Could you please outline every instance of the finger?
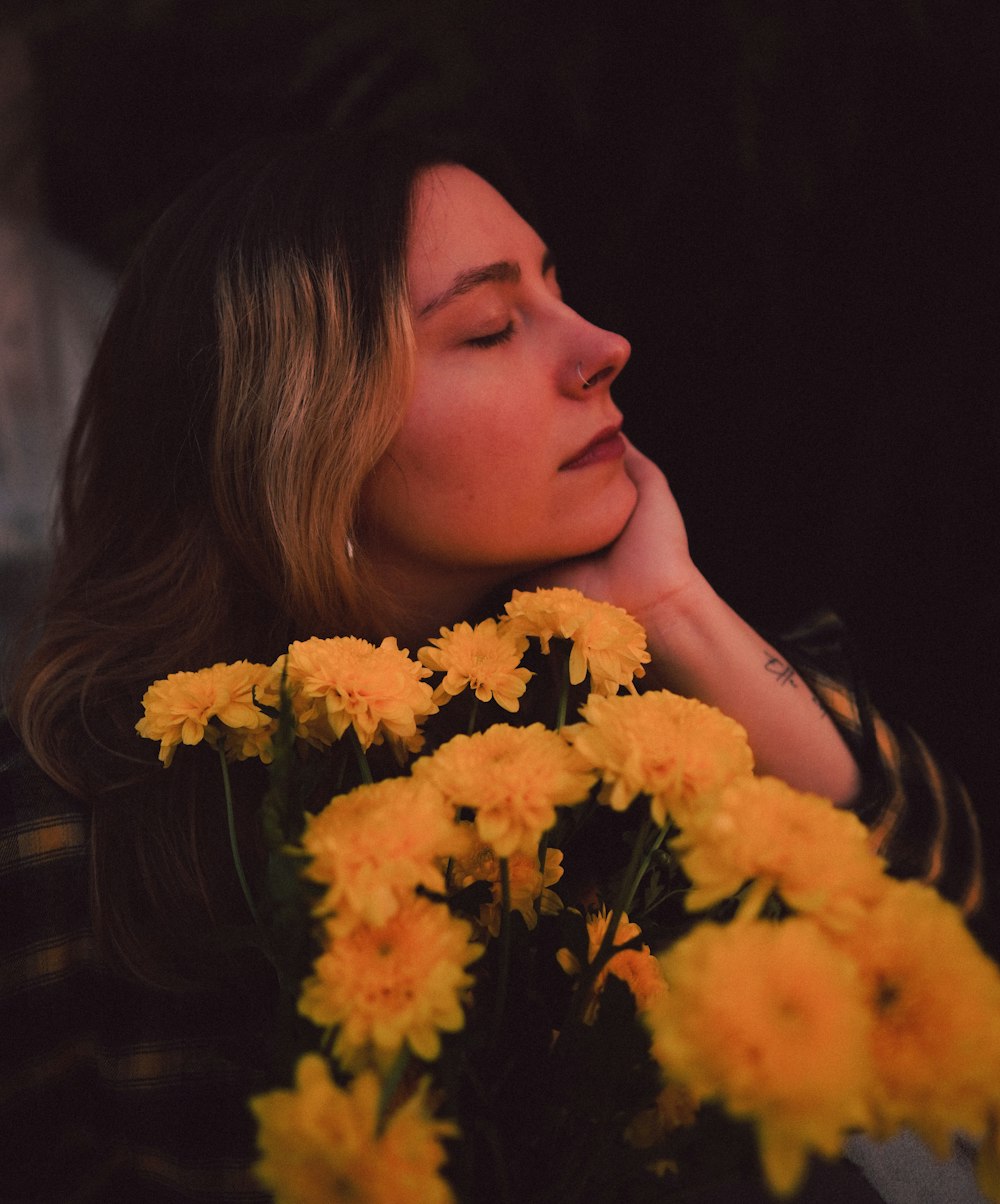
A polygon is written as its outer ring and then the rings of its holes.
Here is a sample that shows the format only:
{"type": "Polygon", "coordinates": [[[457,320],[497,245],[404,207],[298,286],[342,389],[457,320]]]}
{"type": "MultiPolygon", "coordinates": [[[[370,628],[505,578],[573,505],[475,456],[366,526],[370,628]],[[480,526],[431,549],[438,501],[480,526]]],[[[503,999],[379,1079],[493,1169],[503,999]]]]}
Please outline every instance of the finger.
{"type": "Polygon", "coordinates": [[[626,440],[625,468],[638,493],[638,502],[631,521],[641,517],[652,519],[654,515],[663,516],[673,514],[677,509],[677,503],[666,476],[655,462],[641,452],[626,440]]]}
{"type": "Polygon", "coordinates": [[[626,472],[640,491],[644,488],[654,488],[658,485],[666,486],[669,490],[664,473],[656,463],[642,452],[626,437],[625,441],[626,447],[624,462],[626,472]]]}

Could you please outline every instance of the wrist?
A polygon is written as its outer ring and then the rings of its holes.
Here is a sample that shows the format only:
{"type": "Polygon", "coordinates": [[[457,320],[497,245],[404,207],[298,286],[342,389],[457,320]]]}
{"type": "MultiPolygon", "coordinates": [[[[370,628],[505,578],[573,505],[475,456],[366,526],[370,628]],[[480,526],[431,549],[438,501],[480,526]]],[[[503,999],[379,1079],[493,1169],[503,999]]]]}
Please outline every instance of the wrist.
{"type": "Polygon", "coordinates": [[[651,602],[633,615],[645,627],[651,653],[655,656],[664,654],[669,660],[671,649],[686,643],[709,625],[714,611],[725,605],[704,576],[692,565],[688,575],[657,594],[651,602]]]}

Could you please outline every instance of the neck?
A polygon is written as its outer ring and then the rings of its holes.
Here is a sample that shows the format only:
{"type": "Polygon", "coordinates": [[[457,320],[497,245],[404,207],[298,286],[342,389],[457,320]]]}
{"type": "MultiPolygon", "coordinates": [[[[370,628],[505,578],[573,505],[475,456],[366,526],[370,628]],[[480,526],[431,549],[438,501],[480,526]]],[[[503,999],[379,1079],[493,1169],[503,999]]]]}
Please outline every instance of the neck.
{"type": "Polygon", "coordinates": [[[453,569],[436,566],[410,570],[396,565],[380,564],[378,568],[378,575],[388,594],[402,603],[400,618],[386,634],[395,635],[401,647],[408,647],[412,653],[429,639],[438,636],[441,628],[453,625],[463,620],[474,622],[493,613],[490,606],[494,596],[501,595],[497,606],[503,607],[502,587],[512,579],[510,571],[453,569]]]}

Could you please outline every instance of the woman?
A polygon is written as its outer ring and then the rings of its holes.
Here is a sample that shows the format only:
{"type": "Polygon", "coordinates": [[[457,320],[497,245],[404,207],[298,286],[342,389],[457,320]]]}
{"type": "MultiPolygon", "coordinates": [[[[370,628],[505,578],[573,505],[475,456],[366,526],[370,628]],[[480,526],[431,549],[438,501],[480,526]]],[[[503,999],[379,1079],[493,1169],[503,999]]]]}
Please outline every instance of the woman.
{"type": "MultiPolygon", "coordinates": [[[[251,1199],[253,1134],[244,1099],[268,1081],[260,1052],[273,1017],[273,986],[258,962],[226,953],[226,929],[243,919],[215,791],[191,758],[165,775],[133,732],[144,686],[174,670],[245,657],[269,662],[293,639],[321,633],[398,634],[411,648],[446,624],[484,608],[494,591],[528,581],[566,584],[629,609],[649,630],[653,681],[715,704],[746,725],[759,767],[883,822],[910,871],[951,869],[961,857],[942,858],[944,825],[922,829],[950,806],[952,836],[976,837],[960,791],[945,784],[910,737],[889,734],[838,666],[831,622],[801,634],[791,646],[822,701],[788,663],[719,599],[690,562],[681,518],[662,473],[625,439],[610,389],[631,353],[625,339],[589,324],[562,301],[547,247],[497,190],[454,157],[393,143],[354,145],[307,139],[261,149],[228,163],[192,189],[161,219],[127,275],[87,385],[67,459],[57,560],[38,645],[15,682],[3,744],[2,822],[14,852],[3,878],[9,1030],[24,1034],[3,1078],[18,1163],[5,1171],[5,1190],[29,1199],[251,1199]],[[40,1159],[40,1133],[61,1156],[40,1159]]],[[[972,856],[957,871],[958,893],[972,902],[979,880],[972,856]]],[[[244,816],[246,848],[256,835],[244,816]]]]}

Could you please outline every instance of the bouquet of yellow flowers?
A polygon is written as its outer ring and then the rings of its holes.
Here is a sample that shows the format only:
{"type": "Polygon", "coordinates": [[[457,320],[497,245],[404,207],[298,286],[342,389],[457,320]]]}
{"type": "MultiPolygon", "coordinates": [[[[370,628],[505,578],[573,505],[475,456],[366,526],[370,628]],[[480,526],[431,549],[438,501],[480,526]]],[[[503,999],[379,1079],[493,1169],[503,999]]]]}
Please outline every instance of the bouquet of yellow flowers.
{"type": "Polygon", "coordinates": [[[625,612],[565,588],[514,593],[500,618],[445,629],[413,658],[390,637],[377,646],[353,637],[298,641],[272,666],[244,662],[173,674],[148,688],[138,732],[158,742],[166,766],[180,744],[206,743],[218,751],[238,873],[253,915],[305,1021],[293,1082],[254,1099],[260,1154],[256,1174],[280,1204],[618,1200],[682,1199],[690,1186],[735,1174],[756,1145],[765,1180],[779,1197],[796,1190],[813,1155],[836,1157],[852,1131],[883,1138],[910,1127],[944,1157],[957,1131],[977,1142],[980,1187],[1000,1201],[1000,974],[969,934],[958,911],[927,886],[891,879],[856,816],[773,778],[756,776],[744,729],[712,707],[665,691],[636,691],[648,657],[643,629],[625,612]],[[265,890],[251,891],[237,848],[228,765],[250,757],[270,766],[260,817],[270,850],[265,890]],[[553,707],[548,727],[528,713],[534,676],[554,679],[537,701],[553,707]]]}

